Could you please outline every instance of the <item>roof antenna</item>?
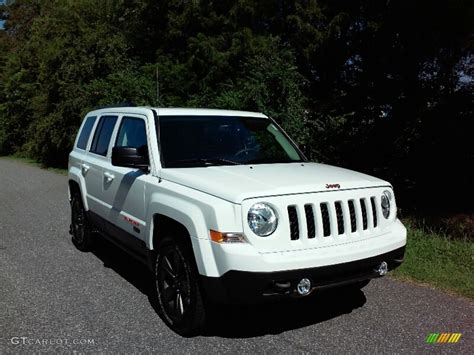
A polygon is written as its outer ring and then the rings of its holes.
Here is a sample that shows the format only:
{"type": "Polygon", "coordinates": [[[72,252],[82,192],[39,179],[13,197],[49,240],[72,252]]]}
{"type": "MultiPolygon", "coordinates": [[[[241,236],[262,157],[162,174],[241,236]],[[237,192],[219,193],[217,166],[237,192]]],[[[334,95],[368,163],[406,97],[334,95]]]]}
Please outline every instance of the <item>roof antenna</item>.
{"type": "Polygon", "coordinates": [[[157,65],[156,70],[156,97],[157,105],[160,106],[160,98],[159,81],[159,70],[157,65]]]}
{"type": "MultiPolygon", "coordinates": [[[[156,69],[156,101],[157,106],[155,110],[151,109],[154,114],[155,119],[155,123],[158,134],[158,139],[160,142],[160,125],[159,120],[160,100],[159,79],[159,73],[158,64],[155,69],[156,69]]],[[[160,174],[158,178],[158,182],[161,183],[162,179],[160,174]]],[[[161,148],[160,143],[158,143],[158,146],[160,150],[161,148]]]]}

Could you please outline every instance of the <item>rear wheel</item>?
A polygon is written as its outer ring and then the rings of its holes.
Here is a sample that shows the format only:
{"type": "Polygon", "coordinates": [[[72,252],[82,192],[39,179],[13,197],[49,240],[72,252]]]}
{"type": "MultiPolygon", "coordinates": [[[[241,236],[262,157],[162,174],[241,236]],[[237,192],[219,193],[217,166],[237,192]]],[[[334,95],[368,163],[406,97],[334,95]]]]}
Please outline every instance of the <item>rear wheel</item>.
{"type": "Polygon", "coordinates": [[[186,336],[192,336],[200,333],[204,327],[205,317],[205,312],[201,293],[198,281],[198,275],[190,247],[183,242],[174,238],[165,238],[160,244],[157,255],[155,265],[156,288],[158,299],[158,309],[161,317],[168,325],[172,329],[179,334],[186,336]]]}
{"type": "Polygon", "coordinates": [[[72,241],[76,248],[81,251],[89,251],[91,247],[91,229],[87,217],[83,204],[81,195],[77,192],[75,192],[72,197],[71,204],[71,227],[72,241]]]}

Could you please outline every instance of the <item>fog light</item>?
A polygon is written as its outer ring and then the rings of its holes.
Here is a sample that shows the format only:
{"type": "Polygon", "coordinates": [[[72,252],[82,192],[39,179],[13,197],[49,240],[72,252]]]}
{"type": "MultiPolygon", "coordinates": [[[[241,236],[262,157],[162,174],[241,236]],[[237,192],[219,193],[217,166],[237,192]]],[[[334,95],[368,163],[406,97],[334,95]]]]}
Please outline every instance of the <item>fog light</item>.
{"type": "Polygon", "coordinates": [[[384,261],[380,263],[375,271],[381,276],[383,276],[387,274],[388,270],[388,264],[384,261]]]}
{"type": "Polygon", "coordinates": [[[311,290],[311,282],[309,279],[305,278],[302,278],[297,285],[297,290],[298,294],[303,296],[308,295],[311,290]]]}

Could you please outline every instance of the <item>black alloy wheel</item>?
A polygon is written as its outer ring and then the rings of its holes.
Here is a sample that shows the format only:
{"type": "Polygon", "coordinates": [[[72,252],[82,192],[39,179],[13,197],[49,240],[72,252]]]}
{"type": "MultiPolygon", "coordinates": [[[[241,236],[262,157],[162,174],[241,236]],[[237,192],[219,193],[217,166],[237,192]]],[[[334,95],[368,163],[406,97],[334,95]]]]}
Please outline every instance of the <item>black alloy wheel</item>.
{"type": "Polygon", "coordinates": [[[200,289],[197,280],[197,274],[189,252],[183,243],[179,243],[171,239],[167,239],[161,243],[159,252],[157,256],[155,267],[156,287],[159,305],[159,312],[164,320],[173,330],[182,335],[187,336],[195,335],[201,331],[204,324],[204,309],[200,289]]]}

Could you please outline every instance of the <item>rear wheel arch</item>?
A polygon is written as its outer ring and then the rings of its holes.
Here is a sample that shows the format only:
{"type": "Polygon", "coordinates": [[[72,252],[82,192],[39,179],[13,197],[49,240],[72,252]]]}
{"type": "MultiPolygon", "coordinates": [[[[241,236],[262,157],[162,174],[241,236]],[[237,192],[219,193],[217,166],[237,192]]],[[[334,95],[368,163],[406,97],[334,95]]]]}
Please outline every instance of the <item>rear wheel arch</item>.
{"type": "Polygon", "coordinates": [[[74,180],[71,179],[68,181],[70,200],[74,194],[77,193],[78,193],[82,196],[80,187],[78,183],[74,180]]]}
{"type": "Polygon", "coordinates": [[[69,199],[71,200],[74,193],[79,193],[82,199],[83,204],[86,211],[90,210],[87,202],[86,195],[85,183],[83,179],[79,176],[75,174],[70,174],[69,177],[68,183],[69,199]]]}

